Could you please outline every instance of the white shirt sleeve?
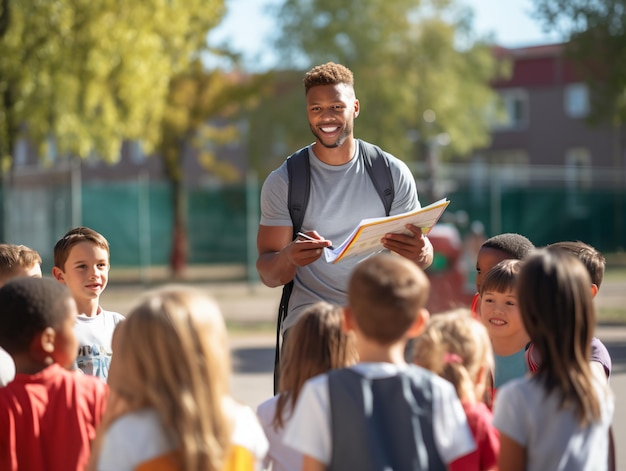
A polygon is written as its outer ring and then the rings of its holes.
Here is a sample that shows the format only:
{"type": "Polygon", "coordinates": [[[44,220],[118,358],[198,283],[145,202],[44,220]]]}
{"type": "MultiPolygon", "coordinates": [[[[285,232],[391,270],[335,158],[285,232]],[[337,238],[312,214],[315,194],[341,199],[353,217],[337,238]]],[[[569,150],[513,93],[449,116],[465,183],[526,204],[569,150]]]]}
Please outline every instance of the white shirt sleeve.
{"type": "Polygon", "coordinates": [[[440,455],[445,464],[449,464],[458,458],[475,450],[476,446],[468,424],[466,415],[455,391],[450,383],[440,378],[436,378],[433,387],[433,426],[435,442],[440,455]]]}
{"type": "Polygon", "coordinates": [[[326,465],[330,464],[331,458],[331,422],[328,383],[327,375],[321,375],[306,381],[295,406],[294,412],[285,430],[284,439],[285,444],[303,454],[310,456],[326,465]]]}

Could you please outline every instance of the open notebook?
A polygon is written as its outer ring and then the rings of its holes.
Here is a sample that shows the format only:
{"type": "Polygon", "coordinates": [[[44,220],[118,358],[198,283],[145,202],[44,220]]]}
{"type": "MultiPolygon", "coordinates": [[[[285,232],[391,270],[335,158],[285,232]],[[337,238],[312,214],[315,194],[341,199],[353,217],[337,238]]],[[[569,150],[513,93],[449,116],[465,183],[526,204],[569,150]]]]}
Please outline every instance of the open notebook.
{"type": "Polygon", "coordinates": [[[337,263],[346,258],[378,252],[383,249],[381,238],[388,233],[399,233],[412,234],[404,227],[408,224],[419,226],[424,234],[428,233],[437,222],[450,202],[444,198],[425,207],[413,211],[386,217],[363,219],[340,246],[333,249],[325,248],[324,253],[327,263],[337,263]]]}

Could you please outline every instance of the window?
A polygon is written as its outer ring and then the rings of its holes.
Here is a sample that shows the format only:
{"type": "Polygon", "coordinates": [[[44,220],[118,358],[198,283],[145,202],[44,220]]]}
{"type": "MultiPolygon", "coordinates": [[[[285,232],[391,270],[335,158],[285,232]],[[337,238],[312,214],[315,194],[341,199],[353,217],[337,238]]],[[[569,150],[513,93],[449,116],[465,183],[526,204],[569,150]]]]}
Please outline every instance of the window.
{"type": "Polygon", "coordinates": [[[589,94],[587,85],[582,83],[573,84],[567,85],[564,90],[564,107],[566,115],[572,118],[581,118],[587,116],[589,112],[589,94]]]}
{"type": "Polygon", "coordinates": [[[529,113],[529,103],[527,90],[522,89],[499,90],[499,105],[492,122],[492,126],[494,130],[511,130],[522,129],[526,127],[528,123],[529,113]]]}

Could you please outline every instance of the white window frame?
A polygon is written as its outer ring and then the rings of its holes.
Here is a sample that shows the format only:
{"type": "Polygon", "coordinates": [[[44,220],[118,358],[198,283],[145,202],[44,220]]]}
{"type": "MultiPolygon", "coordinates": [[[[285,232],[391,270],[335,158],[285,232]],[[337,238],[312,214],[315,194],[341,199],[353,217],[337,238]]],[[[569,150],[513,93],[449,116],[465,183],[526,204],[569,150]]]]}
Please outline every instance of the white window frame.
{"type": "Polygon", "coordinates": [[[493,121],[492,128],[495,131],[518,130],[524,129],[528,127],[530,111],[529,98],[528,90],[522,88],[498,89],[499,101],[499,109],[493,121]]]}

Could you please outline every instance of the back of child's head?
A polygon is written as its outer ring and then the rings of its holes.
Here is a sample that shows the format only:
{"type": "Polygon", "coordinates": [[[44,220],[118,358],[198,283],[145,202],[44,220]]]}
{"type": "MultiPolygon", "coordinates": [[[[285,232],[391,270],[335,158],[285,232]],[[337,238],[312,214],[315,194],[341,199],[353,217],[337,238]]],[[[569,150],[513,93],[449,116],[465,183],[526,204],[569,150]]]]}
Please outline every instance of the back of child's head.
{"type": "Polygon", "coordinates": [[[484,279],[480,288],[481,297],[485,292],[493,292],[504,293],[513,291],[514,293],[518,276],[522,263],[519,259],[506,259],[497,264],[488,271],[484,279]]]}
{"type": "Polygon", "coordinates": [[[598,415],[599,408],[595,393],[591,386],[592,374],[589,362],[591,341],[595,327],[596,315],[592,294],[589,288],[591,282],[589,274],[582,262],[566,251],[541,249],[526,259],[520,273],[517,287],[520,310],[525,328],[542,360],[535,375],[544,385],[548,392],[557,391],[561,397],[560,406],[570,403],[575,405],[578,418],[583,422],[598,415]]]}
{"type": "Polygon", "coordinates": [[[524,236],[516,233],[504,233],[492,237],[486,240],[481,246],[477,255],[476,264],[476,278],[475,280],[477,292],[482,292],[482,283],[488,271],[501,261],[509,259],[522,260],[535,248],[534,244],[524,236]]]}
{"type": "Polygon", "coordinates": [[[23,245],[4,244],[0,244],[0,286],[5,282],[10,279],[33,267],[42,263],[42,259],[37,251],[23,245]]]}
{"type": "Polygon", "coordinates": [[[431,316],[424,331],[415,339],[414,350],[414,362],[419,365],[430,370],[451,382],[454,386],[460,399],[464,401],[480,401],[484,390],[487,371],[493,371],[493,356],[491,342],[486,329],[480,322],[473,318],[470,309],[458,309],[441,313],[431,316]],[[477,384],[481,375],[482,384],[477,384]]]}
{"type": "Polygon", "coordinates": [[[483,242],[481,248],[491,248],[505,253],[512,259],[522,260],[535,248],[534,244],[527,238],[521,234],[513,233],[504,233],[492,237],[483,242]]]}
{"type": "Polygon", "coordinates": [[[550,250],[564,250],[574,255],[584,264],[588,271],[591,278],[591,282],[599,288],[603,280],[606,265],[606,261],[603,255],[592,246],[581,241],[562,241],[551,244],[546,247],[550,250]]]}
{"type": "Polygon", "coordinates": [[[105,250],[110,255],[110,251],[108,242],[104,236],[96,231],[87,227],[77,227],[70,230],[60,239],[56,243],[53,251],[54,259],[54,266],[64,271],[64,266],[68,258],[72,248],[79,243],[84,242],[89,242],[105,250]]]}
{"type": "Polygon", "coordinates": [[[228,397],[230,366],[226,328],[219,308],[216,302],[198,290],[181,286],[167,286],[148,293],[117,327],[113,339],[113,355],[108,380],[109,387],[127,402],[130,411],[146,407],[156,408],[165,427],[169,428],[179,445],[183,464],[196,463],[179,469],[220,469],[232,427],[224,409],[224,400],[228,397]]]}
{"type": "Polygon", "coordinates": [[[76,313],[75,305],[68,288],[50,279],[36,278],[16,278],[10,280],[0,288],[0,346],[12,355],[28,353],[36,336],[49,327],[58,332],[68,317],[76,313]],[[73,312],[70,308],[74,305],[73,312]]]}
{"type": "Polygon", "coordinates": [[[365,337],[382,345],[387,345],[402,339],[416,321],[428,298],[430,284],[424,272],[414,263],[403,257],[385,253],[372,256],[356,266],[350,278],[348,290],[348,306],[360,331],[365,337]]]}
{"type": "Polygon", "coordinates": [[[343,308],[320,300],[306,309],[293,327],[289,329],[289,334],[286,338],[284,349],[284,353],[281,358],[280,390],[281,394],[278,399],[274,421],[275,427],[282,427],[284,415],[287,405],[292,411],[304,383],[309,379],[330,370],[347,366],[356,362],[357,356],[354,335],[343,331],[342,326],[343,308]]]}

